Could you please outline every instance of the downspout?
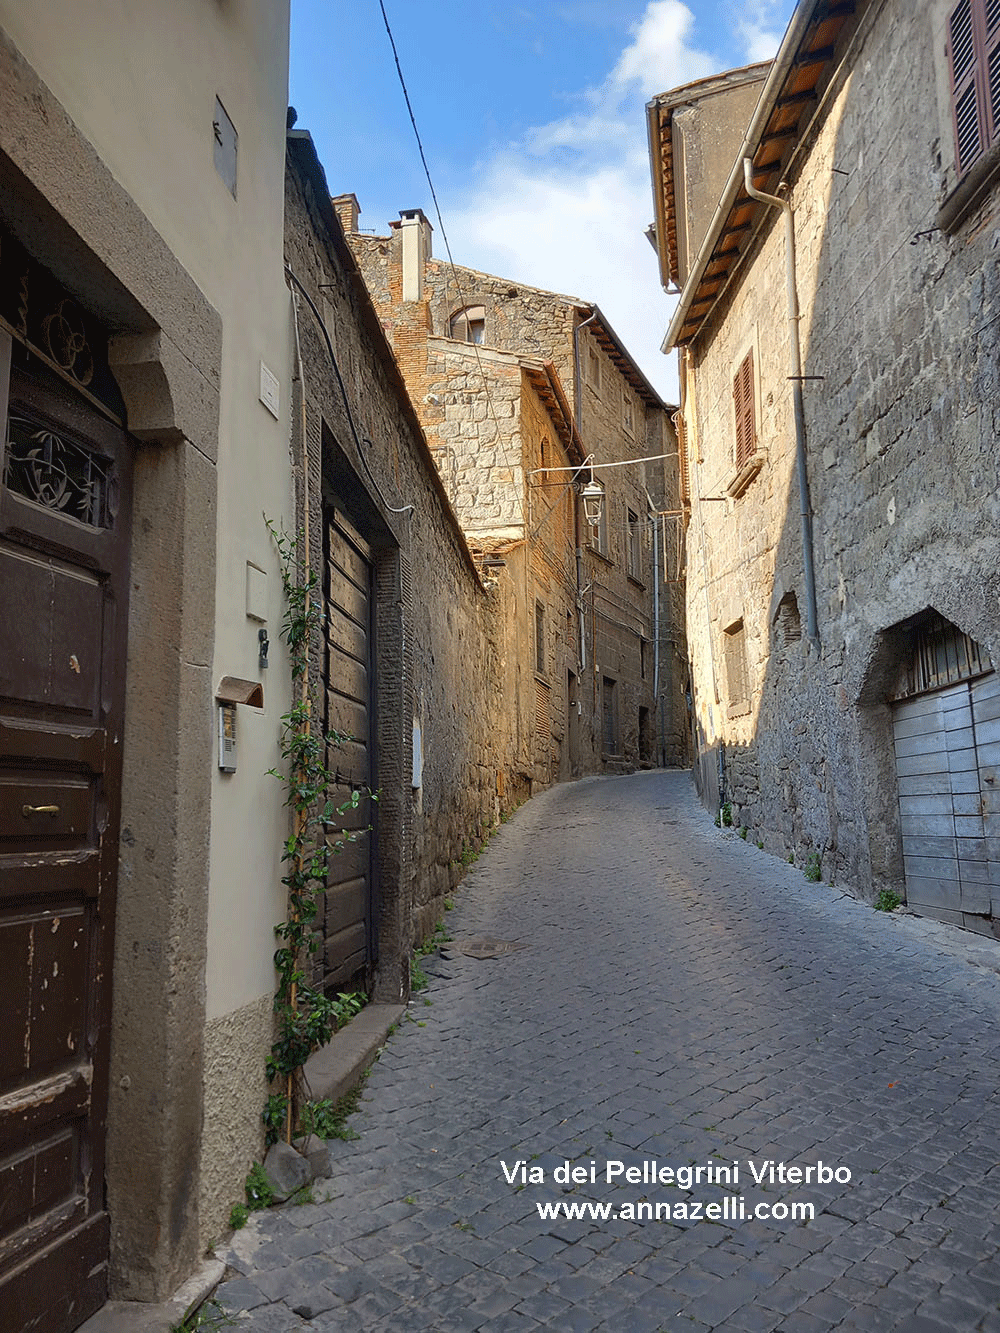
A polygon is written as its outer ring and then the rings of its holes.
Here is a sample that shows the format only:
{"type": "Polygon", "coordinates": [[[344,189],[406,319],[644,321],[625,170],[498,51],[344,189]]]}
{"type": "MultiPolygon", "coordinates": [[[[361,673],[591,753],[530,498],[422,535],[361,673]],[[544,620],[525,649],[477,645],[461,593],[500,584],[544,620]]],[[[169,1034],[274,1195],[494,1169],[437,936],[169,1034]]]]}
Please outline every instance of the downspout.
{"type": "Polygon", "coordinates": [[[764,193],[754,187],[752,179],[752,158],[743,157],[745,189],[751,197],[769,206],[781,209],[785,220],[785,253],[787,318],[789,326],[789,346],[795,437],[807,615],[807,637],[810,645],[819,651],[819,641],[814,564],[813,527],[808,478],[799,322],[800,318],[796,282],[795,236],[793,211],[789,200],[764,193]]]}
{"type": "MultiPolygon", "coordinates": [[[[583,599],[584,577],[582,535],[581,501],[577,492],[574,504],[576,556],[576,598],[578,615],[580,678],[581,689],[583,682],[583,674],[587,667],[586,650],[585,611],[583,599]]],[[[582,386],[579,352],[579,331],[598,317],[595,309],[587,319],[578,324],[574,322],[573,334],[574,388],[574,415],[577,434],[581,434],[582,410],[581,394],[582,386]]]]}
{"type": "MultiPolygon", "coordinates": [[[[664,704],[660,691],[660,609],[659,596],[660,574],[658,538],[661,519],[653,514],[653,546],[652,544],[654,611],[654,705],[659,722],[659,743],[658,747],[659,766],[665,766],[664,704]]],[[[653,507],[647,492],[648,512],[653,513],[653,507]]]]}

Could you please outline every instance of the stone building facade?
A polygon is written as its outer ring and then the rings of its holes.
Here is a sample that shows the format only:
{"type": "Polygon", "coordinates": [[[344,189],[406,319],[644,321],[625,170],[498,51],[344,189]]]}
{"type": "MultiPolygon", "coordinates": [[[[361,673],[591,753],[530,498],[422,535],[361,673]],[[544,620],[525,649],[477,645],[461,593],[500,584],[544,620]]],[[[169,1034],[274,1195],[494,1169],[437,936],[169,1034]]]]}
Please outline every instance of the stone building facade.
{"type": "MultiPolygon", "coordinates": [[[[995,794],[998,713],[993,668],[1000,650],[996,395],[1000,281],[996,258],[998,144],[993,131],[986,74],[1000,19],[989,6],[940,0],[920,7],[889,0],[845,6],[802,0],[749,119],[739,106],[724,136],[733,156],[714,216],[680,255],[673,218],[685,212],[688,188],[671,118],[679,106],[688,109],[686,133],[697,135],[698,86],[669,93],[649,105],[660,262],[675,271],[683,291],[665,344],[680,348],[686,492],[690,507],[687,622],[692,665],[698,781],[707,805],[730,804],[733,820],[768,849],[867,896],[893,891],[922,913],[987,933],[1000,915],[1000,804],[995,794]]],[[[711,101],[712,118],[727,117],[724,93],[711,101]]]]}
{"type": "MultiPolygon", "coordinates": [[[[308,459],[308,472],[296,460],[297,510],[309,516],[314,569],[322,567],[329,633],[315,653],[315,674],[327,703],[326,720],[371,749],[365,773],[352,769],[352,744],[330,753],[329,768],[344,772],[344,792],[361,785],[379,792],[378,803],[364,810],[362,822],[374,824],[366,856],[370,915],[360,968],[377,998],[396,1000],[408,992],[408,959],[413,947],[443,915],[443,901],[490,830],[529,791],[517,764],[517,732],[510,710],[512,654],[503,637],[503,591],[490,579],[482,579],[447,495],[360,273],[337,217],[308,131],[289,131],[286,191],[286,259],[298,293],[297,318],[302,367],[296,393],[304,412],[293,429],[292,459],[308,459]],[[371,641],[342,652],[350,632],[339,606],[371,641]],[[354,610],[342,587],[348,575],[353,585],[354,610]],[[353,682],[359,660],[364,671],[360,690],[353,682]],[[345,702],[359,704],[343,726],[345,702]],[[304,418],[307,444],[303,455],[301,429],[304,418]]],[[[316,981],[341,986],[360,970],[349,949],[340,959],[319,951],[316,981]]],[[[344,926],[331,917],[319,924],[327,945],[344,926]]]]}
{"type": "Polygon", "coordinates": [[[677,613],[680,574],[674,563],[669,584],[663,583],[663,533],[674,550],[678,529],[676,442],[669,413],[596,306],[432,258],[432,227],[420,210],[406,210],[383,237],[359,232],[357,200],[348,194],[335,201],[467,539],[504,598],[515,690],[508,702],[516,717],[519,774],[529,789],[585,773],[684,761],[687,734],[682,631],[677,613]],[[575,484],[592,473],[605,488],[602,525],[592,531],[584,521],[575,484]]]}

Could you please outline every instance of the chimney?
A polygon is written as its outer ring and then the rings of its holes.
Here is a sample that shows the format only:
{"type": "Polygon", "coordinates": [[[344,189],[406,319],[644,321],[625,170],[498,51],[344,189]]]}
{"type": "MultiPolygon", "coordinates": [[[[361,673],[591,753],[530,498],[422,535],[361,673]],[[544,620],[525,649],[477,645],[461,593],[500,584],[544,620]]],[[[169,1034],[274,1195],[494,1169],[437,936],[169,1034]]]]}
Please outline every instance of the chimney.
{"type": "Polygon", "coordinates": [[[407,301],[419,301],[423,299],[424,289],[424,264],[431,256],[431,239],[432,227],[421,209],[400,210],[399,227],[402,245],[402,300],[407,301]]]}
{"type": "Polygon", "coordinates": [[[354,193],[347,193],[332,198],[332,204],[346,234],[356,233],[358,229],[358,221],[361,210],[357,197],[354,193]]]}

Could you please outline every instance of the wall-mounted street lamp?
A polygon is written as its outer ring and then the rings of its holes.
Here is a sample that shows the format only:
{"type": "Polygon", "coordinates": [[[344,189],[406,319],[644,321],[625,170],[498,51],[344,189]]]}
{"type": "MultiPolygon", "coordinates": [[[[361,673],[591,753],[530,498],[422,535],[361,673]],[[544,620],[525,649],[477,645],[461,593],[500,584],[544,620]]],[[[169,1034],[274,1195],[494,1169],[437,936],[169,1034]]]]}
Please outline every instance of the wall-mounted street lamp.
{"type": "Polygon", "coordinates": [[[599,481],[593,478],[580,489],[580,495],[582,500],[585,520],[591,527],[596,527],[600,524],[604,497],[604,485],[599,481]]]}

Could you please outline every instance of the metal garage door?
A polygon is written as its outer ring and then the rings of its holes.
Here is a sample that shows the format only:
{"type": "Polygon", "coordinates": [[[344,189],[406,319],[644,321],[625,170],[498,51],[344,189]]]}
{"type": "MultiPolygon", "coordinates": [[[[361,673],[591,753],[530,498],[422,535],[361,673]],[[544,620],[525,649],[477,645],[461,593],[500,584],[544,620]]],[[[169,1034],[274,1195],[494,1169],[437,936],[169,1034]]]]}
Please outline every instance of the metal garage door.
{"type": "Polygon", "coordinates": [[[315,981],[328,991],[342,987],[376,962],[375,898],[372,854],[376,806],[369,793],[374,774],[372,586],[373,571],[371,547],[339,510],[328,510],[326,522],[326,600],[325,729],[351,738],[328,748],[327,768],[338,776],[332,799],[340,806],[359,793],[358,807],[336,817],[330,840],[332,852],[323,912],[318,927],[322,933],[315,981]],[[342,828],[350,838],[337,836],[342,828]]]}
{"type": "Polygon", "coordinates": [[[893,725],[908,906],[928,915],[989,933],[988,918],[1000,915],[1000,677],[992,672],[980,678],[899,702],[893,706],[893,725]]]}

